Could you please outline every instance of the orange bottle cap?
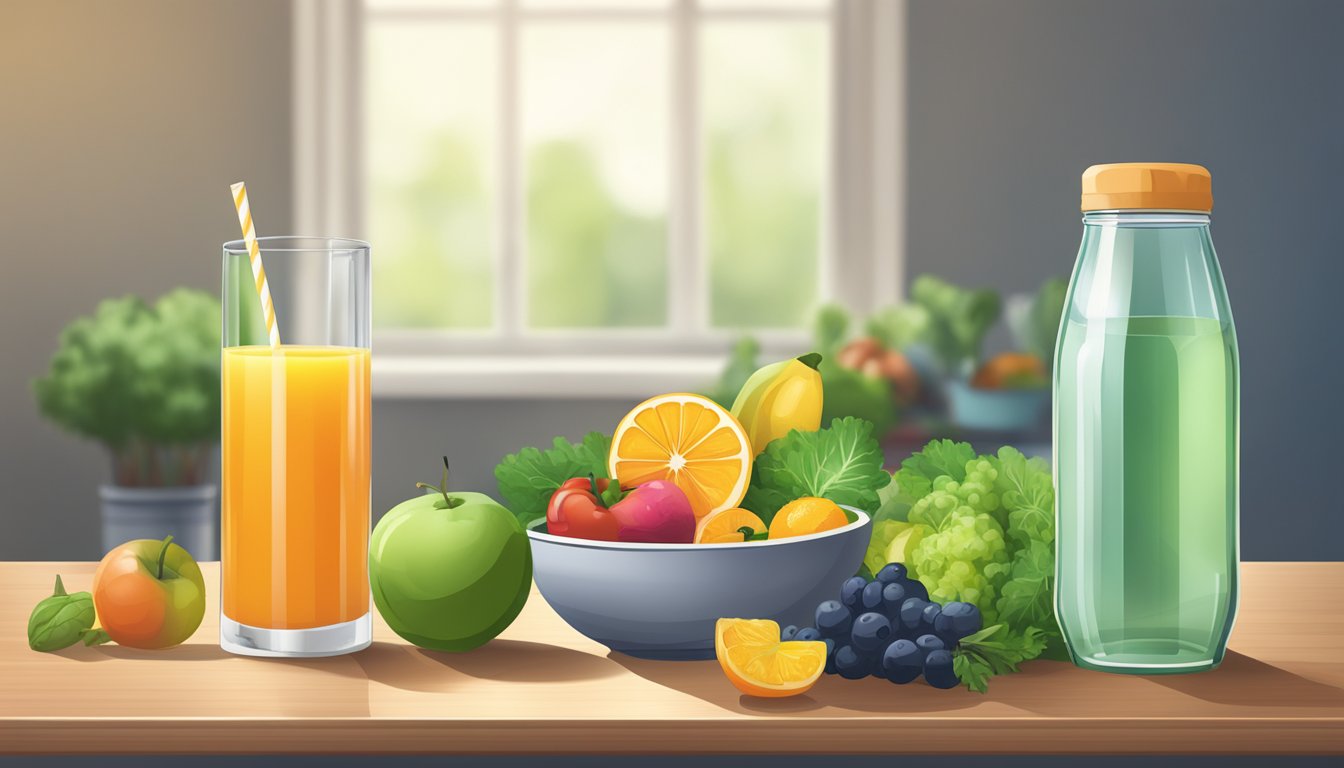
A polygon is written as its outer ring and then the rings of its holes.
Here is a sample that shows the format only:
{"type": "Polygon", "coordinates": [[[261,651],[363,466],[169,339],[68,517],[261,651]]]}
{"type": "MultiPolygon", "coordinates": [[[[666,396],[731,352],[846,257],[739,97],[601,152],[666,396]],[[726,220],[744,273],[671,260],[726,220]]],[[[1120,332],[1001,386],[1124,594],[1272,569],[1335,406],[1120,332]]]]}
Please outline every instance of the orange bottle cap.
{"type": "Polygon", "coordinates": [[[1095,165],[1086,169],[1082,176],[1081,211],[1130,209],[1179,210],[1211,212],[1213,203],[1210,172],[1201,165],[1174,163],[1116,163],[1095,165]]]}

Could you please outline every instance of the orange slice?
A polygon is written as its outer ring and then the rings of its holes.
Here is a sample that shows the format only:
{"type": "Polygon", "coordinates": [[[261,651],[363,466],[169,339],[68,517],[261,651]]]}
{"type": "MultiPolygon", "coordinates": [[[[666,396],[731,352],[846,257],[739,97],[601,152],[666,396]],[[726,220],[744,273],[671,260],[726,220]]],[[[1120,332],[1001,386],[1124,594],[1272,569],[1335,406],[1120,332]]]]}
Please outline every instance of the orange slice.
{"type": "Polygon", "coordinates": [[[744,429],[730,413],[708,398],[693,394],[675,393],[654,397],[638,405],[621,420],[614,433],[609,458],[609,471],[625,488],[653,480],[667,480],[678,486],[687,495],[698,521],[711,513],[736,507],[745,494],[750,476],[754,454],[744,429]]]}
{"type": "Polygon", "coordinates": [[[819,641],[780,641],[780,630],[776,621],[730,618],[721,618],[716,623],[715,639],[716,655],[728,679],[741,691],[749,695],[765,697],[781,697],[801,694],[810,689],[822,674],[826,659],[826,644],[819,641]]]}
{"type": "Polygon", "coordinates": [[[801,536],[839,528],[847,525],[849,521],[843,510],[834,502],[828,499],[815,497],[802,497],[787,504],[778,511],[772,520],[769,530],[769,538],[774,539],[801,536]]]}
{"type": "Polygon", "coordinates": [[[750,511],[739,507],[736,507],[708,514],[699,521],[695,534],[694,543],[701,544],[728,543],[742,543],[745,538],[740,528],[749,528],[755,533],[765,532],[768,528],[759,517],[750,511]]]}

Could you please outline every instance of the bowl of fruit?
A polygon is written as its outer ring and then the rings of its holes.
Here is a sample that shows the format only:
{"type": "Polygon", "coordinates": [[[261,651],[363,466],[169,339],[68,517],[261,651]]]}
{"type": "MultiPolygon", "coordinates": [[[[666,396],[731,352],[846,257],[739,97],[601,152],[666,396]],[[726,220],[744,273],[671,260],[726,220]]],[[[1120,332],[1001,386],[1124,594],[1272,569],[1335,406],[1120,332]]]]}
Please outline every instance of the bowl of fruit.
{"type": "Polygon", "coordinates": [[[505,458],[495,472],[502,494],[528,526],[537,589],[561,618],[580,633],[618,652],[653,659],[706,659],[715,657],[715,622],[722,617],[750,615],[801,625],[811,621],[817,603],[841,580],[859,571],[870,539],[872,510],[879,504],[878,490],[890,481],[872,425],[849,417],[823,427],[819,356],[814,354],[766,365],[747,379],[731,408],[700,394],[672,393],[654,396],[629,411],[610,435],[591,433],[576,445],[558,437],[552,450],[528,448],[505,458]]]}
{"type": "MultiPolygon", "coordinates": [[[[870,537],[870,516],[858,509],[844,509],[825,499],[811,498],[794,501],[795,510],[781,509],[764,532],[747,518],[756,516],[738,508],[697,525],[699,531],[721,526],[726,533],[752,527],[752,535],[739,534],[737,542],[669,543],[590,539],[550,533],[543,523],[530,529],[535,581],[539,591],[559,616],[577,631],[616,652],[651,659],[710,659],[715,657],[715,623],[721,617],[747,615],[771,618],[783,625],[811,625],[816,606],[833,592],[835,584],[859,570],[870,537]],[[830,526],[815,533],[785,536],[790,517],[802,524],[830,526]]],[[[676,506],[677,499],[659,480],[636,487],[610,509],[620,520],[664,520],[658,508],[676,506]]]]}

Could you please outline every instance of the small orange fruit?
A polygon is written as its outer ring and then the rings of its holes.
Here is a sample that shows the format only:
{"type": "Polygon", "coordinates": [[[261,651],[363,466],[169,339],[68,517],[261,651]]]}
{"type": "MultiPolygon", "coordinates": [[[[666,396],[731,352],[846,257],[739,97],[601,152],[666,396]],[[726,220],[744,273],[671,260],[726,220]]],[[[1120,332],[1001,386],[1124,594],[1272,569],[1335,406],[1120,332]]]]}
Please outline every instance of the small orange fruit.
{"type": "Polygon", "coordinates": [[[721,618],[716,623],[715,639],[716,655],[726,675],[732,684],[745,694],[763,697],[781,697],[801,694],[810,689],[822,674],[826,659],[826,644],[819,641],[781,641],[778,622],[767,620],[721,618]]]}
{"type": "Polygon", "coordinates": [[[1026,353],[1002,353],[985,362],[975,373],[970,381],[972,387],[983,389],[1028,388],[1049,387],[1049,373],[1043,361],[1034,355],[1026,353]]]}
{"type": "Polygon", "coordinates": [[[750,511],[739,507],[735,507],[711,513],[702,519],[697,526],[694,539],[695,544],[740,543],[747,539],[741,528],[749,528],[754,534],[767,531],[767,525],[756,515],[750,511]]]}
{"type": "Polygon", "coordinates": [[[802,497],[787,504],[776,513],[769,527],[769,538],[774,539],[801,536],[839,528],[847,525],[849,521],[843,510],[834,502],[828,499],[815,497],[802,497]]]}

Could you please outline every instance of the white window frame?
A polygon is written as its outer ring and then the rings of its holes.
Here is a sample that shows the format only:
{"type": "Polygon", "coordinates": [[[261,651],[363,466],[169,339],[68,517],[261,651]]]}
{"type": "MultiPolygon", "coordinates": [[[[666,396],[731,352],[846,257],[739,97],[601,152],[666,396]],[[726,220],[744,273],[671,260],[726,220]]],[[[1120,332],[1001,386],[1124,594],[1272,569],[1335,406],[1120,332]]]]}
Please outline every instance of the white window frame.
{"type": "MultiPolygon", "coordinates": [[[[664,329],[523,330],[524,273],[520,199],[506,200],[500,210],[496,270],[498,327],[488,332],[416,330],[374,332],[373,390],[377,398],[488,398],[507,397],[624,398],[702,386],[715,378],[736,331],[706,329],[704,249],[699,194],[698,77],[672,66],[673,186],[669,201],[669,326],[664,329]]],[[[905,0],[832,0],[832,28],[828,184],[823,205],[818,282],[821,301],[838,301],[859,315],[894,302],[903,293],[905,141],[905,0]]],[[[296,232],[363,236],[361,101],[364,12],[360,0],[293,0],[293,189],[296,232]]],[[[695,62],[696,0],[672,0],[674,61],[695,62]]],[[[501,0],[502,13],[501,84],[514,90],[519,0],[501,0]]],[[[517,116],[503,113],[500,172],[514,179],[511,198],[519,198],[517,116]]],[[[750,332],[762,341],[764,358],[794,354],[807,345],[807,330],[750,332]]],[[[716,18],[816,18],[819,12],[747,8],[714,12],[716,18]]],[[[626,13],[647,17],[647,13],[602,7],[548,11],[557,18],[609,18],[626,13]]],[[[482,11],[463,8],[423,13],[480,15],[482,11]]],[[[501,110],[516,109],[516,94],[504,93],[501,110]]]]}

